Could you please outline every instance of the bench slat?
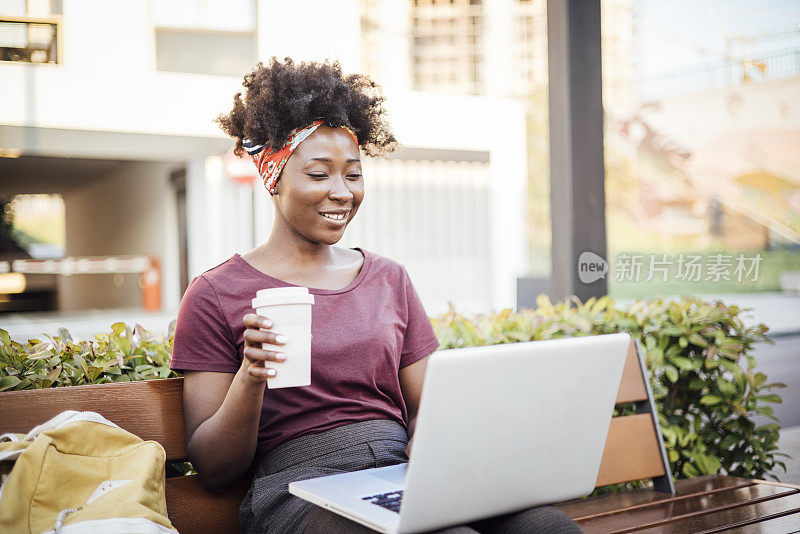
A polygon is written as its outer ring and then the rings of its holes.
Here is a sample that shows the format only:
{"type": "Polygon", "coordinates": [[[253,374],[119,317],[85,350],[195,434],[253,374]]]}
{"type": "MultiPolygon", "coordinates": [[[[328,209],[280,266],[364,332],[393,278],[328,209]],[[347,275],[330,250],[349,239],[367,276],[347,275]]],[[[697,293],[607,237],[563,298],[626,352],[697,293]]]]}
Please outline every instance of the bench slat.
{"type": "Polygon", "coordinates": [[[579,523],[582,530],[587,534],[598,533],[628,531],[665,524],[680,519],[686,519],[710,513],[778,498],[784,495],[798,493],[792,488],[755,484],[748,487],[721,491],[712,494],[667,502],[657,503],[644,507],[585,521],[579,523]]]}
{"type": "Polygon", "coordinates": [[[800,494],[794,493],[766,501],[752,504],[745,504],[738,507],[679,520],[653,527],[635,530],[632,532],[652,534],[684,534],[688,532],[717,532],[747,525],[758,524],[767,520],[800,513],[800,494]]]}
{"type": "Polygon", "coordinates": [[[577,521],[635,509],[655,503],[672,501],[695,497],[729,489],[752,486],[753,482],[744,478],[716,475],[706,475],[691,479],[683,479],[675,481],[677,495],[673,495],[648,489],[640,489],[589,498],[572,499],[558,504],[557,507],[572,519],[577,521]]]}
{"type": "Polygon", "coordinates": [[[648,414],[638,414],[613,418],[611,422],[596,483],[596,487],[612,484],[664,475],[664,468],[652,416],[648,414]]]}
{"type": "Polygon", "coordinates": [[[796,532],[800,525],[800,512],[796,513],[785,515],[772,519],[738,527],[734,534],[751,534],[782,533],[796,532]]]}
{"type": "Polygon", "coordinates": [[[619,404],[623,403],[644,401],[648,399],[647,391],[642,374],[635,342],[632,341],[629,348],[624,366],[619,391],[615,403],[619,404]]]}
{"type": "Polygon", "coordinates": [[[166,495],[168,516],[174,527],[182,534],[194,534],[213,533],[240,534],[238,514],[239,506],[247,492],[249,488],[249,480],[241,479],[225,492],[220,494],[212,494],[204,490],[201,485],[198,476],[194,475],[166,479],[166,495]]]}
{"type": "Polygon", "coordinates": [[[97,412],[115,424],[145,440],[158,441],[165,449],[168,461],[186,458],[184,420],[182,402],[183,378],[52,388],[48,389],[2,392],[2,408],[0,412],[0,431],[26,434],[30,430],[66,410],[91,411],[97,412]]]}

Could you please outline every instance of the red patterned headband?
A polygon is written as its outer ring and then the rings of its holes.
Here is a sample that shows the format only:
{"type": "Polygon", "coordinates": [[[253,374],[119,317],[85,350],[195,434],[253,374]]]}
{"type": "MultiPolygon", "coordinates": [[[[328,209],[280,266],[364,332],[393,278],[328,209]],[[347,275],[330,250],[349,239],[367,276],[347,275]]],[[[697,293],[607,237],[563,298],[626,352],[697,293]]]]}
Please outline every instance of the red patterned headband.
{"type": "MultiPolygon", "coordinates": [[[[277,150],[273,151],[264,145],[257,145],[248,139],[243,139],[243,146],[255,164],[267,190],[272,195],[274,193],[279,176],[290,156],[299,145],[303,141],[320,126],[324,124],[323,120],[318,120],[303,128],[295,129],[290,132],[287,141],[277,150]]],[[[340,126],[351,135],[354,141],[358,144],[357,136],[354,131],[346,126],[340,126]]]]}

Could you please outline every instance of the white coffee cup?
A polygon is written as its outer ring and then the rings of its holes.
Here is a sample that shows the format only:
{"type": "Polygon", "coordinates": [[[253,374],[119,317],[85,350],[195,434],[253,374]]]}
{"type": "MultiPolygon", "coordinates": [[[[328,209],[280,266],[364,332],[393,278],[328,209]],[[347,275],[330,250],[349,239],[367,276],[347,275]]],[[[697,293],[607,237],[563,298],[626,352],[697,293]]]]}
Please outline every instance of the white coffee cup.
{"type": "Polygon", "coordinates": [[[258,315],[267,317],[274,324],[270,330],[276,334],[286,336],[289,341],[284,345],[262,344],[262,349],[283,353],[287,360],[280,362],[269,361],[264,364],[277,370],[276,376],[267,378],[267,385],[270,389],[287,387],[306,386],[311,384],[311,306],[314,302],[314,296],[310,294],[307,287],[286,287],[259,290],[251,305],[258,315]]]}

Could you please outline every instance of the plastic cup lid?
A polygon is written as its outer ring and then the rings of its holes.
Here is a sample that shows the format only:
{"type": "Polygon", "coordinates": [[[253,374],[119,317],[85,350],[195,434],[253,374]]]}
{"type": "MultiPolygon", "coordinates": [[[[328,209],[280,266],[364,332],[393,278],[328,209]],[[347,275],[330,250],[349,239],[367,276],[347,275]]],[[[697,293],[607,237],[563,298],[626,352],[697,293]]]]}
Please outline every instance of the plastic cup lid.
{"type": "Polygon", "coordinates": [[[309,293],[308,288],[304,287],[285,287],[281,288],[271,288],[259,290],[256,297],[252,302],[252,307],[255,309],[265,306],[296,304],[314,304],[314,296],[309,293]]]}

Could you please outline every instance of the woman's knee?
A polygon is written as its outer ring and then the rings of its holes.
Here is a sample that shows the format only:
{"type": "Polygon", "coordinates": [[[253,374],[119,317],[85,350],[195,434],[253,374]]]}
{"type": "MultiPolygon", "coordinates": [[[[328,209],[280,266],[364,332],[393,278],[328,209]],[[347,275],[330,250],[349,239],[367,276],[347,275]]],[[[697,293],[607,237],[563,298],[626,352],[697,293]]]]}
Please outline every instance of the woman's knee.
{"type": "Polygon", "coordinates": [[[305,534],[374,534],[373,530],[337,514],[315,505],[306,513],[298,531],[305,534]]]}
{"type": "MultiPolygon", "coordinates": [[[[373,530],[330,511],[315,506],[315,508],[306,515],[299,531],[305,534],[374,534],[373,530]]],[[[479,534],[479,532],[467,525],[458,525],[429,532],[432,534],[479,534]]]]}
{"type": "Polygon", "coordinates": [[[561,510],[551,505],[543,505],[470,523],[482,533],[506,533],[510,534],[517,533],[578,534],[582,533],[580,527],[561,510]]]}

